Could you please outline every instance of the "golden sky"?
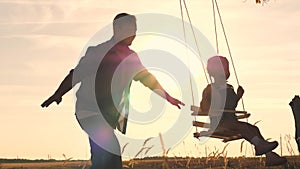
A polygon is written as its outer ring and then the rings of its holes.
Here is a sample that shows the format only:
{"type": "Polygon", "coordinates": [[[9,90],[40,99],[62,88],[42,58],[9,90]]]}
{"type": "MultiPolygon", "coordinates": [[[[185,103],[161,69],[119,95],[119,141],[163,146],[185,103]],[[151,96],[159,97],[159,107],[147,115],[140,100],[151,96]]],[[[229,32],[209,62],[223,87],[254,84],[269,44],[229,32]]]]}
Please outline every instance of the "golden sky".
{"type": "MultiPolygon", "coordinates": [[[[133,14],[152,13],[166,14],[180,18],[179,1],[173,0],[160,1],[156,0],[118,0],[112,1],[106,0],[46,1],[24,0],[1,0],[0,5],[0,55],[1,59],[0,100],[0,131],[1,135],[0,150],[0,158],[47,158],[48,154],[55,158],[63,158],[62,153],[74,158],[89,159],[89,148],[86,136],[77,123],[74,114],[74,96],[72,92],[63,97],[63,101],[59,106],[53,105],[47,109],[43,109],[39,106],[43,100],[52,94],[69,70],[76,65],[83,49],[91,37],[99,30],[111,22],[116,13],[125,12],[133,14]]],[[[291,110],[288,104],[294,96],[300,93],[300,75],[299,70],[300,56],[300,25],[299,21],[300,13],[300,1],[294,0],[270,0],[268,4],[256,5],[254,1],[228,0],[219,2],[240,83],[246,91],[244,97],[246,109],[252,114],[248,121],[252,123],[261,120],[258,125],[265,137],[274,139],[279,141],[279,137],[287,135],[294,135],[294,122],[291,110]]],[[[212,9],[210,1],[190,0],[188,4],[192,20],[195,26],[214,44],[212,9]]],[[[204,156],[204,147],[206,146],[213,150],[215,145],[219,150],[225,145],[218,140],[210,140],[204,144],[200,143],[192,137],[193,129],[178,146],[171,151],[171,155],[192,156],[204,156]],[[195,152],[195,147],[199,148],[200,152],[195,152]]],[[[138,102],[141,96],[152,94],[149,90],[137,89],[140,93],[133,93],[133,99],[138,109],[148,109],[149,99],[138,102]]],[[[230,142],[228,150],[229,155],[237,156],[241,155],[239,149],[241,141],[230,142]]],[[[164,76],[157,73],[158,78],[174,96],[181,97],[180,92],[169,86],[164,76]]],[[[128,132],[145,134],[143,128],[128,126],[128,132]]],[[[155,128],[151,135],[168,129],[168,124],[155,128]]],[[[175,114],[182,113],[167,104],[168,109],[175,114]]],[[[228,54],[221,39],[221,54],[228,54]]],[[[193,73],[200,74],[202,70],[200,66],[193,69],[193,73]]],[[[138,152],[129,150],[125,154],[132,157],[138,152]]],[[[189,114],[189,106],[193,103],[188,102],[184,110],[189,114]]],[[[234,75],[228,81],[236,86],[234,75]]],[[[133,43],[132,49],[138,49],[140,44],[133,43]]],[[[205,87],[205,79],[199,79],[199,83],[205,87]]],[[[287,149],[283,146],[283,153],[289,155],[287,149]]],[[[164,114],[160,120],[171,118],[164,114]]],[[[294,139],[292,143],[295,149],[294,139]]],[[[139,88],[138,84],[134,87],[139,88]]]]}

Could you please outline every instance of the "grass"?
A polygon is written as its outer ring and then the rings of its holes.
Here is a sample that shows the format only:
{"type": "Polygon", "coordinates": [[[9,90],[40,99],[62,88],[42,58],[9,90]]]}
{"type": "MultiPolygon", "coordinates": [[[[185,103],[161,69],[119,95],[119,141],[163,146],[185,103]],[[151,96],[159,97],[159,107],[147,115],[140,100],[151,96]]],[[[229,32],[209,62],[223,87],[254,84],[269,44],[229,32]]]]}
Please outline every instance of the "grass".
{"type": "MultiPolygon", "coordinates": [[[[161,147],[163,151],[162,155],[158,157],[147,157],[147,153],[155,146],[146,144],[153,138],[151,137],[145,140],[143,145],[141,148],[131,160],[122,162],[124,169],[212,169],[210,168],[219,169],[265,169],[269,168],[274,169],[300,169],[300,156],[296,154],[291,143],[294,138],[288,134],[284,138],[286,148],[291,156],[287,156],[288,162],[284,166],[266,167],[264,165],[265,157],[261,156],[257,157],[246,157],[247,151],[247,145],[245,141],[241,141],[240,149],[241,157],[227,157],[227,151],[226,149],[230,143],[226,144],[220,152],[216,147],[209,153],[205,145],[205,157],[197,158],[186,156],[188,157],[178,157],[175,155],[172,157],[168,156],[170,149],[166,150],[165,148],[163,139],[161,133],[160,136],[161,147]]],[[[63,153],[64,160],[56,160],[52,159],[46,160],[37,160],[15,159],[0,159],[0,169],[73,169],[88,169],[90,165],[90,161],[72,160],[72,157],[68,157],[63,153]]],[[[123,154],[128,144],[127,142],[122,149],[122,154],[123,154]]],[[[280,148],[284,147],[281,140],[280,142],[280,148]]],[[[254,153],[253,147],[251,147],[252,153],[254,153]]],[[[198,148],[196,144],[195,146],[196,150],[198,148]]],[[[185,154],[189,155],[186,151],[185,154]]]]}
{"type": "MultiPolygon", "coordinates": [[[[2,169],[55,169],[83,169],[83,166],[86,166],[86,161],[70,161],[66,163],[62,161],[53,161],[49,162],[43,161],[45,162],[33,162],[15,163],[11,163],[13,162],[7,163],[3,162],[1,166],[0,167],[2,169]]],[[[87,167],[85,168],[87,169],[87,167]]]]}
{"type": "MultiPolygon", "coordinates": [[[[174,169],[207,169],[211,168],[218,169],[237,169],[241,168],[246,169],[300,169],[300,156],[287,156],[288,163],[282,166],[270,167],[264,167],[264,158],[255,158],[235,157],[237,158],[226,157],[219,156],[218,159],[211,160],[207,160],[207,157],[197,158],[187,157],[183,158],[177,157],[168,157],[170,158],[162,157],[150,157],[138,159],[134,159],[135,164],[132,166],[128,165],[131,161],[124,161],[124,169],[165,169],[169,168],[174,169]],[[227,159],[227,165],[224,165],[224,161],[225,157],[227,159]],[[167,159],[168,167],[164,166],[167,159]]],[[[73,161],[71,160],[67,162],[62,161],[40,162],[30,162],[18,163],[8,162],[10,163],[3,162],[0,166],[1,169],[54,169],[87,169],[90,165],[90,161],[73,161]]]]}

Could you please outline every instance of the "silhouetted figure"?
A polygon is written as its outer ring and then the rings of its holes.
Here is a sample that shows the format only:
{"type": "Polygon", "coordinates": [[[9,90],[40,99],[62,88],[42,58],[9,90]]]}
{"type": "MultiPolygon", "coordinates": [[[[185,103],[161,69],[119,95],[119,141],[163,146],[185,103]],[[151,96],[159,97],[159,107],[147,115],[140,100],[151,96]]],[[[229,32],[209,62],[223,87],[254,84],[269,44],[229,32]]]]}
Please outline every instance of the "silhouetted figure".
{"type": "Polygon", "coordinates": [[[119,142],[114,133],[114,129],[118,128],[121,132],[125,133],[126,129],[126,113],[128,113],[129,90],[132,80],[139,81],[172,104],[179,108],[184,104],[180,101],[172,97],[167,93],[156,79],[142,64],[137,54],[129,48],[136,35],[136,20],[135,16],[124,13],[120,13],[114,18],[113,25],[113,37],[108,41],[93,47],[89,47],[84,57],[82,57],[77,66],[70,71],[54,94],[40,106],[47,107],[53,102],[60,103],[63,95],[73,88],[76,84],[81,83],[76,95],[76,117],[81,127],[89,136],[91,151],[91,158],[92,164],[91,169],[122,169],[122,162],[119,142]],[[125,116],[123,113],[125,108],[125,116]]]}
{"type": "Polygon", "coordinates": [[[300,99],[298,95],[296,95],[289,104],[290,105],[294,116],[295,122],[295,138],[298,146],[298,150],[300,153],[300,99]]]}
{"type": "Polygon", "coordinates": [[[271,151],[278,146],[278,142],[275,141],[271,142],[266,141],[261,134],[257,127],[248,123],[239,121],[234,113],[226,112],[219,111],[222,110],[235,110],[237,106],[238,102],[242,97],[244,93],[244,89],[240,86],[238,88],[236,94],[232,85],[226,83],[230,75],[229,66],[229,62],[225,57],[221,56],[214,56],[208,60],[207,65],[207,71],[214,83],[208,85],[204,90],[202,95],[202,99],[200,103],[200,107],[201,111],[205,112],[209,112],[211,128],[217,130],[220,128],[232,131],[233,132],[241,134],[243,138],[255,146],[256,155],[266,155],[266,166],[285,164],[286,160],[284,157],[282,157],[271,151]]]}

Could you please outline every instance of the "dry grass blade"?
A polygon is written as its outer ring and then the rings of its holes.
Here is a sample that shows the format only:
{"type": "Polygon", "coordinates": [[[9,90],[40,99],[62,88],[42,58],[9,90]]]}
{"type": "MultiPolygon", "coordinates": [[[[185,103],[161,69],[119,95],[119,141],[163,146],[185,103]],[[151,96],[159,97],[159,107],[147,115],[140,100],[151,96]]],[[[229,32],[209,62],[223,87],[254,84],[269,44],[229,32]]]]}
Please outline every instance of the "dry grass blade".
{"type": "Polygon", "coordinates": [[[145,155],[155,146],[153,145],[149,147],[145,147],[146,150],[144,154],[145,155]]]}
{"type": "Polygon", "coordinates": [[[159,133],[159,136],[162,148],[163,152],[163,157],[165,157],[166,153],[166,152],[163,140],[162,135],[163,134],[159,133]]]}
{"type": "Polygon", "coordinates": [[[134,160],[130,160],[128,164],[130,167],[131,168],[133,168],[135,164],[137,164],[139,163],[134,160]]]}
{"type": "Polygon", "coordinates": [[[190,156],[185,167],[189,169],[190,167],[191,158],[190,156]]]}
{"type": "Polygon", "coordinates": [[[176,164],[182,167],[185,166],[179,161],[178,161],[177,157],[174,153],[173,156],[174,154],[174,159],[176,164]]]}
{"type": "Polygon", "coordinates": [[[224,169],[226,169],[228,164],[227,152],[227,150],[225,154],[223,154],[224,160],[223,159],[224,165],[224,169]]]}
{"type": "MultiPolygon", "coordinates": [[[[225,158],[227,153],[228,152],[224,153],[226,149],[229,144],[228,142],[224,147],[222,151],[222,152],[219,153],[213,158],[218,159],[221,155],[225,158]]],[[[217,152],[218,152],[218,151],[217,150],[217,152]]]]}
{"type": "Polygon", "coordinates": [[[152,138],[153,140],[153,137],[149,137],[151,138],[148,138],[144,141],[143,146],[145,146],[149,140],[150,141],[152,138]]]}
{"type": "Polygon", "coordinates": [[[171,149],[170,147],[166,152],[166,156],[168,154],[171,149]]]}
{"type": "Polygon", "coordinates": [[[266,138],[268,139],[264,139],[267,141],[271,140],[273,138],[266,138]]]}
{"type": "Polygon", "coordinates": [[[159,133],[160,140],[163,152],[163,156],[164,160],[163,164],[163,168],[170,169],[170,168],[167,161],[169,160],[166,158],[166,152],[163,140],[162,135],[163,134],[159,133]]]}
{"type": "Polygon", "coordinates": [[[225,154],[224,153],[229,144],[228,142],[224,147],[221,153],[221,154],[225,154]]]}
{"type": "Polygon", "coordinates": [[[170,169],[170,168],[166,159],[165,160],[163,163],[163,169],[170,169]]]}
{"type": "Polygon", "coordinates": [[[286,145],[287,149],[291,156],[295,155],[295,150],[294,152],[293,148],[291,144],[291,140],[292,138],[290,134],[286,134],[288,135],[285,135],[286,145]]]}
{"type": "Polygon", "coordinates": [[[149,140],[153,139],[153,137],[149,137],[151,138],[148,138],[144,141],[143,146],[134,157],[135,158],[141,154],[144,150],[146,150],[144,154],[145,156],[150,150],[151,149],[155,146],[153,145],[149,147],[145,147],[145,146],[149,140]]]}
{"type": "Polygon", "coordinates": [[[257,121],[252,125],[257,126],[255,125],[259,123],[260,121],[261,123],[261,120],[257,121]]]}
{"type": "Polygon", "coordinates": [[[87,167],[88,161],[84,162],[84,163],[81,169],[85,169],[87,167]]]}
{"type": "Polygon", "coordinates": [[[144,146],[143,149],[142,147],[134,157],[135,158],[142,153],[144,149],[146,149],[144,146]]]}
{"type": "Polygon", "coordinates": [[[131,168],[127,165],[123,164],[123,168],[131,168]]]}
{"type": "Polygon", "coordinates": [[[255,153],[253,145],[251,148],[252,155],[255,156],[255,153]]]}
{"type": "Polygon", "coordinates": [[[245,142],[245,141],[244,139],[241,143],[240,150],[240,152],[241,154],[243,150],[243,146],[245,142]]]}
{"type": "Polygon", "coordinates": [[[72,157],[68,158],[67,157],[65,154],[62,154],[65,159],[66,160],[64,160],[62,165],[64,166],[67,162],[71,161],[72,157]]]}
{"type": "Polygon", "coordinates": [[[129,143],[126,143],[122,148],[121,154],[123,155],[125,149],[129,143]]]}
{"type": "Polygon", "coordinates": [[[211,152],[208,156],[207,158],[206,156],[205,164],[208,164],[208,161],[212,158],[210,156],[211,152]]]}
{"type": "MultiPolygon", "coordinates": [[[[134,157],[134,158],[138,158],[136,157],[138,156],[145,150],[146,150],[144,154],[145,155],[155,146],[153,145],[149,147],[145,147],[145,146],[149,140],[150,141],[152,138],[153,140],[153,137],[149,137],[151,138],[148,138],[144,141],[143,146],[134,157]]],[[[125,144],[123,148],[122,153],[123,154],[124,147],[125,148],[128,144],[129,143],[125,144]]]]}
{"type": "Polygon", "coordinates": [[[211,152],[213,153],[213,157],[214,159],[218,159],[219,155],[219,150],[216,149],[216,147],[214,147],[215,151],[211,152]]]}

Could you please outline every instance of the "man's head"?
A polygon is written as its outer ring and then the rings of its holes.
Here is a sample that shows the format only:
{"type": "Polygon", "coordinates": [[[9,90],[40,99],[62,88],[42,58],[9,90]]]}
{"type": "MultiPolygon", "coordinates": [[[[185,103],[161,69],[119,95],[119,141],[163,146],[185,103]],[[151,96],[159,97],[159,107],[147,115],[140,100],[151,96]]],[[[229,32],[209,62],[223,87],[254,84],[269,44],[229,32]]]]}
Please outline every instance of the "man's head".
{"type": "Polygon", "coordinates": [[[130,45],[134,39],[136,35],[137,26],[136,25],[136,19],[134,15],[132,15],[125,13],[120,13],[115,17],[113,21],[113,26],[114,38],[117,42],[118,41],[123,44],[130,45]]]}
{"type": "Polygon", "coordinates": [[[225,79],[228,79],[230,75],[229,64],[229,63],[226,57],[220,56],[212,56],[214,57],[209,58],[207,62],[207,68],[208,74],[214,78],[216,81],[216,78],[220,78],[225,77],[225,79]]]}

